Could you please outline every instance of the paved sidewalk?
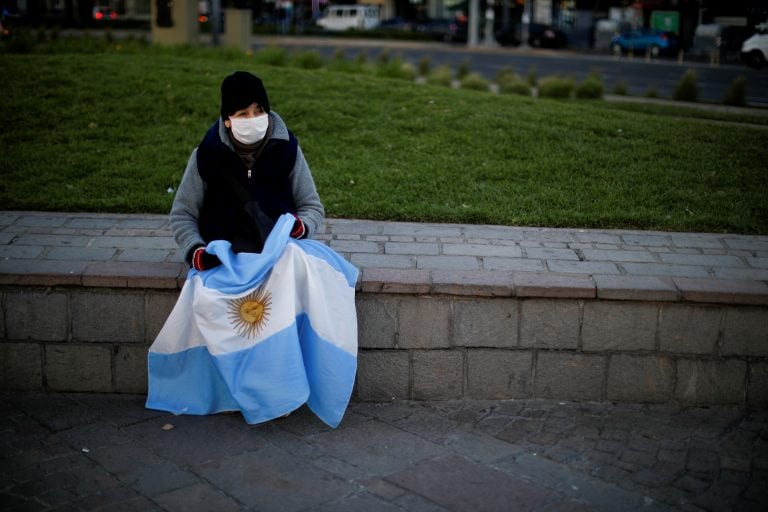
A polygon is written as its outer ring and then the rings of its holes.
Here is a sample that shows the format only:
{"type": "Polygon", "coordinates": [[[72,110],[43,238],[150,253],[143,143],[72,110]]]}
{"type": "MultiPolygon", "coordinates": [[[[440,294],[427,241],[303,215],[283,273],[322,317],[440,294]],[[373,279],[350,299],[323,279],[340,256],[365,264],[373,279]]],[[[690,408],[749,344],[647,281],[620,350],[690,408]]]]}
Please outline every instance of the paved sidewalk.
{"type": "MultiPolygon", "coordinates": [[[[353,403],[339,429],[329,430],[304,408],[286,419],[248,427],[239,414],[183,418],[145,409],[140,395],[0,393],[0,510],[138,510],[421,511],[768,510],[768,412],[727,407],[687,408],[676,406],[530,400],[497,401],[353,403]]],[[[575,297],[768,304],[768,237],[613,230],[546,229],[446,224],[420,224],[329,219],[322,239],[362,269],[361,290],[374,292],[575,297]]],[[[0,212],[0,285],[178,287],[187,273],[163,215],[0,212]]]]}
{"type": "MultiPolygon", "coordinates": [[[[360,220],[328,219],[324,233],[317,236],[361,269],[362,291],[436,292],[481,294],[592,297],[616,299],[674,300],[768,305],[768,236],[651,232],[647,231],[563,229],[470,225],[387,222],[360,220]]],[[[0,284],[13,284],[177,287],[188,271],[172,237],[166,215],[141,215],[17,212],[0,212],[0,284]]]]}
{"type": "Polygon", "coordinates": [[[214,511],[258,510],[263,511],[557,511],[766,510],[768,506],[768,413],[720,407],[689,408],[526,400],[499,401],[352,403],[339,429],[327,428],[304,407],[287,418],[249,427],[239,414],[177,417],[143,408],[143,395],[1,393],[0,401],[2,441],[0,449],[0,506],[3,510],[214,511]]]}

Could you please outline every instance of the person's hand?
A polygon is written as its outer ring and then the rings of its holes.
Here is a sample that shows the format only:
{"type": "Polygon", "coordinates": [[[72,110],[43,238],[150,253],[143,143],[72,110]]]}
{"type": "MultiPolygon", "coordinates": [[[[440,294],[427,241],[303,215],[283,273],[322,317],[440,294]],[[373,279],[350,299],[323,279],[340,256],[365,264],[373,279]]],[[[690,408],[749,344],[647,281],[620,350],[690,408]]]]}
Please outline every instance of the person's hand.
{"type": "Polygon", "coordinates": [[[210,254],[205,251],[205,247],[201,246],[193,250],[191,261],[190,263],[193,268],[198,271],[202,271],[209,270],[218,266],[221,265],[221,261],[216,255],[210,254]]]}
{"type": "Polygon", "coordinates": [[[295,220],[293,228],[290,234],[290,238],[301,239],[306,237],[307,232],[305,226],[303,222],[299,217],[294,214],[295,220]]]}

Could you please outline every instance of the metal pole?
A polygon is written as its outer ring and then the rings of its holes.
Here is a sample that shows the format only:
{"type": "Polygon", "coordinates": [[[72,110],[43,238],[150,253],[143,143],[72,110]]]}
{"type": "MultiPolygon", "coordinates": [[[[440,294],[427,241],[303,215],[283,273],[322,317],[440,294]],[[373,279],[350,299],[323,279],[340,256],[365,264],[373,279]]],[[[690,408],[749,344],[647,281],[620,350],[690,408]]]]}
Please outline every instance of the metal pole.
{"type": "Polygon", "coordinates": [[[485,18],[485,28],[484,33],[483,44],[487,46],[495,46],[496,44],[495,36],[494,31],[494,25],[495,15],[492,4],[488,2],[486,7],[485,18]]]}
{"type": "Polygon", "coordinates": [[[468,34],[468,47],[474,47],[478,46],[478,33],[480,13],[479,0],[470,0],[469,9],[468,34]]]}
{"type": "Polygon", "coordinates": [[[523,13],[522,18],[521,41],[520,48],[527,48],[528,46],[529,27],[531,19],[531,0],[525,0],[523,13]]]}

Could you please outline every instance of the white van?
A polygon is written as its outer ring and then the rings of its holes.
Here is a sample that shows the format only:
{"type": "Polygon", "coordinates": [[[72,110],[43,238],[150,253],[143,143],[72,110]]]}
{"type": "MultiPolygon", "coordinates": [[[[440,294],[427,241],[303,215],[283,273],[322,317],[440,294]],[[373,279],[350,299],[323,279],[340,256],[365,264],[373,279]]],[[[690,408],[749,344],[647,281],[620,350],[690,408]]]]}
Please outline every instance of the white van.
{"type": "Polygon", "coordinates": [[[332,5],[327,8],[323,16],[316,22],[319,26],[327,30],[334,31],[342,31],[350,29],[354,29],[365,30],[377,27],[380,23],[380,19],[379,6],[369,5],[332,5]]]}
{"type": "Polygon", "coordinates": [[[756,68],[762,68],[768,59],[768,22],[756,25],[757,33],[752,36],[742,43],[741,54],[742,59],[748,66],[756,68]]]}

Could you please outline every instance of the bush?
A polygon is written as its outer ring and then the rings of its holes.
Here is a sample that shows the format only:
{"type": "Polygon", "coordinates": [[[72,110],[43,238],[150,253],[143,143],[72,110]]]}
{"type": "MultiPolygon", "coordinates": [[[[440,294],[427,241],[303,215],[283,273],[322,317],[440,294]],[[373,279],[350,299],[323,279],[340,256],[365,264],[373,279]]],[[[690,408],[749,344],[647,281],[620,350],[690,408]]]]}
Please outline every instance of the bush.
{"type": "Polygon", "coordinates": [[[401,61],[401,65],[400,72],[401,73],[400,77],[406,80],[414,81],[418,75],[418,71],[416,67],[412,63],[405,61],[401,61]]]}
{"type": "Polygon", "coordinates": [[[466,58],[460,64],[457,70],[457,79],[461,81],[468,75],[470,74],[470,67],[469,62],[466,58]]]}
{"type": "Polygon", "coordinates": [[[319,52],[312,50],[307,51],[301,51],[293,55],[291,59],[291,65],[298,68],[305,69],[318,69],[323,67],[325,63],[319,52]]]}
{"type": "Polygon", "coordinates": [[[657,87],[653,85],[652,85],[647,88],[647,89],[645,93],[645,97],[654,99],[660,97],[657,87]]]}
{"type": "Polygon", "coordinates": [[[531,96],[531,89],[527,82],[525,81],[509,69],[502,70],[497,74],[496,81],[499,89],[499,93],[506,94],[514,94],[527,96],[531,96]]]}
{"type": "MultiPolygon", "coordinates": [[[[236,61],[242,58],[245,53],[241,49],[231,46],[225,46],[223,47],[213,48],[209,49],[214,51],[215,51],[218,58],[223,61],[236,61]]],[[[200,50],[193,47],[192,46],[190,55],[197,56],[200,50]]],[[[208,49],[203,49],[203,51],[208,50],[208,49]]]]}
{"type": "Polygon", "coordinates": [[[515,81],[503,84],[499,84],[499,92],[506,94],[513,94],[525,96],[531,96],[532,92],[530,87],[525,81],[521,80],[515,81]]]}
{"type": "MultiPolygon", "coordinates": [[[[147,38],[146,34],[137,35],[133,33],[129,33],[122,41],[127,45],[137,45],[141,48],[145,48],[149,46],[149,42],[147,38]]],[[[59,34],[57,31],[53,31],[51,35],[51,40],[55,41],[59,38],[59,34]]]]}
{"type": "Polygon", "coordinates": [[[737,106],[746,106],[746,79],[742,74],[741,76],[736,77],[725,93],[723,101],[724,105],[737,106]]]}
{"type": "Polygon", "coordinates": [[[465,75],[461,81],[461,87],[467,89],[482,91],[489,91],[489,81],[477,72],[471,72],[465,75]]]}
{"type": "Polygon", "coordinates": [[[616,95],[624,96],[628,95],[628,87],[625,81],[620,81],[618,82],[617,82],[614,88],[613,93],[616,95]]]}
{"type": "Polygon", "coordinates": [[[452,83],[452,72],[449,66],[445,65],[442,65],[435,68],[431,71],[427,77],[427,83],[434,85],[446,86],[450,87],[452,83]]]}
{"type": "Polygon", "coordinates": [[[355,60],[348,60],[345,55],[344,51],[341,49],[337,49],[327,66],[330,70],[348,73],[352,73],[356,74],[365,72],[366,70],[365,56],[361,59],[359,54],[355,60]]]}
{"type": "Polygon", "coordinates": [[[535,66],[531,66],[533,67],[530,67],[527,73],[526,79],[528,83],[531,87],[536,87],[538,83],[537,73],[536,70],[535,66]]]}
{"type": "Polygon", "coordinates": [[[517,77],[516,73],[515,73],[513,68],[508,66],[500,69],[497,73],[495,79],[496,83],[503,81],[508,80],[512,77],[517,77]]]}
{"type": "Polygon", "coordinates": [[[573,92],[574,86],[573,80],[566,78],[556,77],[545,78],[540,84],[538,93],[539,97],[557,99],[566,99],[570,98],[573,92]]]}
{"type": "Polygon", "coordinates": [[[388,64],[390,60],[390,54],[388,49],[384,48],[378,56],[377,60],[380,66],[388,64]]]}
{"type": "Polygon", "coordinates": [[[575,92],[576,98],[583,99],[601,99],[603,96],[603,84],[599,77],[595,75],[590,75],[576,87],[575,92]]]}
{"type": "Polygon", "coordinates": [[[23,54],[32,53],[35,48],[36,43],[33,37],[27,33],[18,31],[13,37],[6,41],[0,42],[0,48],[2,48],[2,53],[23,54]]]}
{"type": "Polygon", "coordinates": [[[389,59],[385,62],[380,62],[377,67],[376,74],[383,77],[401,79],[413,81],[416,77],[417,74],[416,69],[411,63],[404,61],[399,57],[393,59],[389,59]]]}
{"type": "Polygon", "coordinates": [[[419,76],[426,76],[430,73],[431,65],[430,56],[423,55],[419,61],[418,68],[418,72],[419,76]]]}
{"type": "Polygon", "coordinates": [[[274,66],[283,66],[287,64],[288,60],[288,52],[283,48],[272,46],[268,46],[257,51],[254,55],[254,60],[259,63],[274,66]]]}
{"type": "Polygon", "coordinates": [[[698,87],[695,73],[692,69],[688,69],[677,85],[673,93],[673,99],[677,101],[681,101],[696,102],[698,99],[698,87]]]}

